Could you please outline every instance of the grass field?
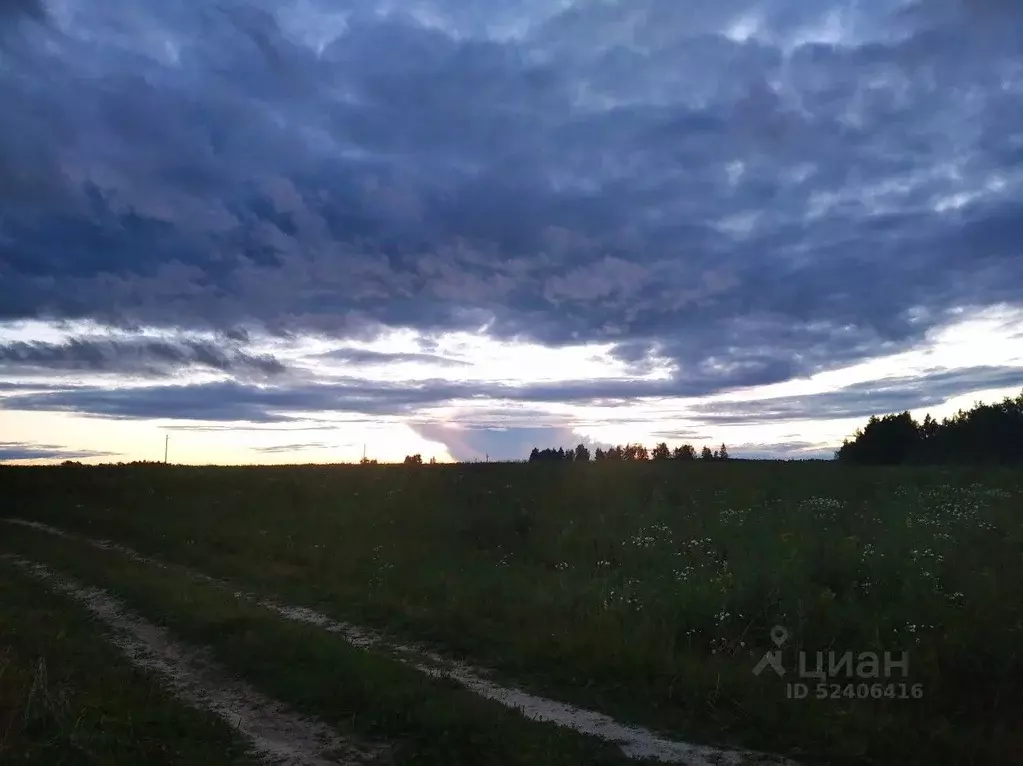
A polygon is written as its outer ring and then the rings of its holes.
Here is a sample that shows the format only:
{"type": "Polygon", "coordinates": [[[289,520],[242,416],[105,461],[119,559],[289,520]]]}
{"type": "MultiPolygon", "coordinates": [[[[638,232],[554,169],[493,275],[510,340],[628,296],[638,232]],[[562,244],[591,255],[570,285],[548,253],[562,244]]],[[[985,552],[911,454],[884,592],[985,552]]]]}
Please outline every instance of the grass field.
{"type": "MultiPolygon", "coordinates": [[[[231,675],[366,747],[341,762],[597,764],[630,762],[616,744],[526,717],[414,658],[429,649],[437,669],[455,662],[491,670],[490,682],[603,713],[624,724],[645,726],[670,740],[771,752],[808,764],[1006,764],[1023,762],[1023,514],[1023,475],[1011,470],[858,469],[827,463],[667,463],[199,468],[165,466],[0,468],[0,516],[40,522],[74,534],[62,537],[18,524],[0,524],[0,553],[12,554],[104,591],[184,643],[205,649],[231,675]],[[818,700],[818,679],[799,677],[799,652],[813,665],[816,652],[908,658],[890,676],[829,677],[818,700]],[[380,634],[371,646],[353,646],[320,625],[288,619],[259,600],[301,606],[380,634]],[[780,649],[785,676],[753,670],[770,649],[774,625],[787,631],[780,649]],[[790,682],[807,683],[807,699],[786,698],[790,682]],[[89,540],[109,540],[142,555],[90,544],[89,540]]],[[[103,754],[165,745],[168,752],[201,745],[223,755],[145,757],[151,763],[245,763],[244,742],[210,715],[195,712],[113,655],[99,676],[89,654],[113,651],[77,606],[0,560],[0,749],[0,760],[60,751],[69,763],[127,763],[103,754]],[[68,703],[24,713],[39,661],[59,668],[68,703]],[[115,733],[92,745],[70,719],[116,721],[115,733]],[[142,732],[127,724],[142,688],[153,709],[142,732]],[[47,619],[68,638],[43,641],[47,619]]]]}

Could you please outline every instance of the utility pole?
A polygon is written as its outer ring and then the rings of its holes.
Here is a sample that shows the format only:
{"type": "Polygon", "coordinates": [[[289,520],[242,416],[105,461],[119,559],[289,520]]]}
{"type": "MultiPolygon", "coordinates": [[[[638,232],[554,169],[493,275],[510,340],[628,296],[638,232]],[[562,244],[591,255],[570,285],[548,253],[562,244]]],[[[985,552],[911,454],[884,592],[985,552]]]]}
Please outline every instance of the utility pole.
{"type": "Polygon", "coordinates": [[[164,463],[167,464],[168,460],[169,436],[169,434],[165,434],[165,450],[164,463]]]}

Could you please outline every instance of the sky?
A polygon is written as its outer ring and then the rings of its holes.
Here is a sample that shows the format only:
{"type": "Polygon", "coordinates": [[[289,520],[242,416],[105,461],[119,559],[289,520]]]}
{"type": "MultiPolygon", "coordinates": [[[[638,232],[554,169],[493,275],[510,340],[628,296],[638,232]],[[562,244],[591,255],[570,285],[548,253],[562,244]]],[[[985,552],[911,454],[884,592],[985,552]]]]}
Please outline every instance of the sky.
{"type": "Polygon", "coordinates": [[[524,459],[533,446],[726,443],[733,457],[827,457],[871,415],[905,411],[938,416],[1021,392],[1023,381],[1023,5],[1011,0],[309,0],[0,0],[0,462],[160,460],[204,464],[343,462],[367,456],[386,462],[416,453],[441,460],[524,459]]]}

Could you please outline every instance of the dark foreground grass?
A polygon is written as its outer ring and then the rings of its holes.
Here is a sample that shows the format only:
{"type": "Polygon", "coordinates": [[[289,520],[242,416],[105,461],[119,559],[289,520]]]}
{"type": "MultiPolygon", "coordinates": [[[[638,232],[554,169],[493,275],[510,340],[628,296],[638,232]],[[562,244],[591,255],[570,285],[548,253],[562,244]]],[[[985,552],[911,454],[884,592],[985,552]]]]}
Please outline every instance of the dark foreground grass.
{"type": "Polygon", "coordinates": [[[101,626],[91,620],[84,609],[66,599],[47,592],[43,586],[7,562],[0,560],[0,764],[54,766],[156,764],[180,766],[253,766],[256,762],[245,755],[245,747],[226,724],[207,714],[190,709],[172,698],[157,681],[131,666],[105,638],[101,626]]]}
{"type": "MultiPolygon", "coordinates": [[[[209,584],[198,584],[182,573],[133,562],[114,554],[101,553],[79,542],[49,537],[31,530],[15,529],[5,536],[2,546],[82,582],[105,589],[137,613],[192,645],[208,647],[214,660],[262,692],[345,732],[354,732],[360,739],[394,743],[390,754],[394,763],[481,766],[541,764],[562,765],[626,763],[616,748],[549,725],[530,722],[496,703],[484,700],[452,683],[434,680],[390,658],[348,646],[340,638],[313,627],[289,622],[262,608],[236,599],[232,594],[209,584]]],[[[175,733],[166,732],[171,744],[175,733]]]]}
{"type": "Polygon", "coordinates": [[[450,653],[495,667],[530,688],[665,730],[679,738],[732,743],[839,764],[1010,764],[1023,760],[1018,721],[1023,719],[1023,533],[1020,474],[1002,470],[857,469],[827,464],[668,464],[393,466],[213,469],[168,468],[12,469],[0,472],[7,512],[102,536],[328,613],[436,644],[450,653]],[[909,653],[909,676],[830,678],[831,683],[920,684],[920,700],[894,686],[896,699],[813,699],[813,680],[796,678],[798,652],[909,653]],[[752,674],[776,624],[786,628],[785,677],[752,674]],[[811,699],[786,699],[785,681],[807,681],[811,699]]]}

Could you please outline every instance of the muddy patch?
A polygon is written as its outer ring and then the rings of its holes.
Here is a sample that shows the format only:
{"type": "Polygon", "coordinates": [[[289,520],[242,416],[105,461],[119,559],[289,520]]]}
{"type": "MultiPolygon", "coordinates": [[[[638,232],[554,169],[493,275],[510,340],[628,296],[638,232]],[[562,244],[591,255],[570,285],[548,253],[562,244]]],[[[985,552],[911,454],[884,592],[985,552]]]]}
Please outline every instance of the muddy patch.
{"type": "Polygon", "coordinates": [[[269,764],[276,766],[344,766],[382,762],[386,747],[358,747],[325,725],[296,715],[279,703],[260,694],[252,688],[229,676],[208,659],[207,653],[172,641],[162,629],[132,614],[117,600],[101,589],[85,587],[59,575],[46,567],[10,554],[2,554],[2,558],[21,568],[58,591],[81,603],[108,629],[111,640],[134,665],[162,677],[173,694],[189,706],[210,711],[225,721],[248,742],[253,753],[269,764]]]}

